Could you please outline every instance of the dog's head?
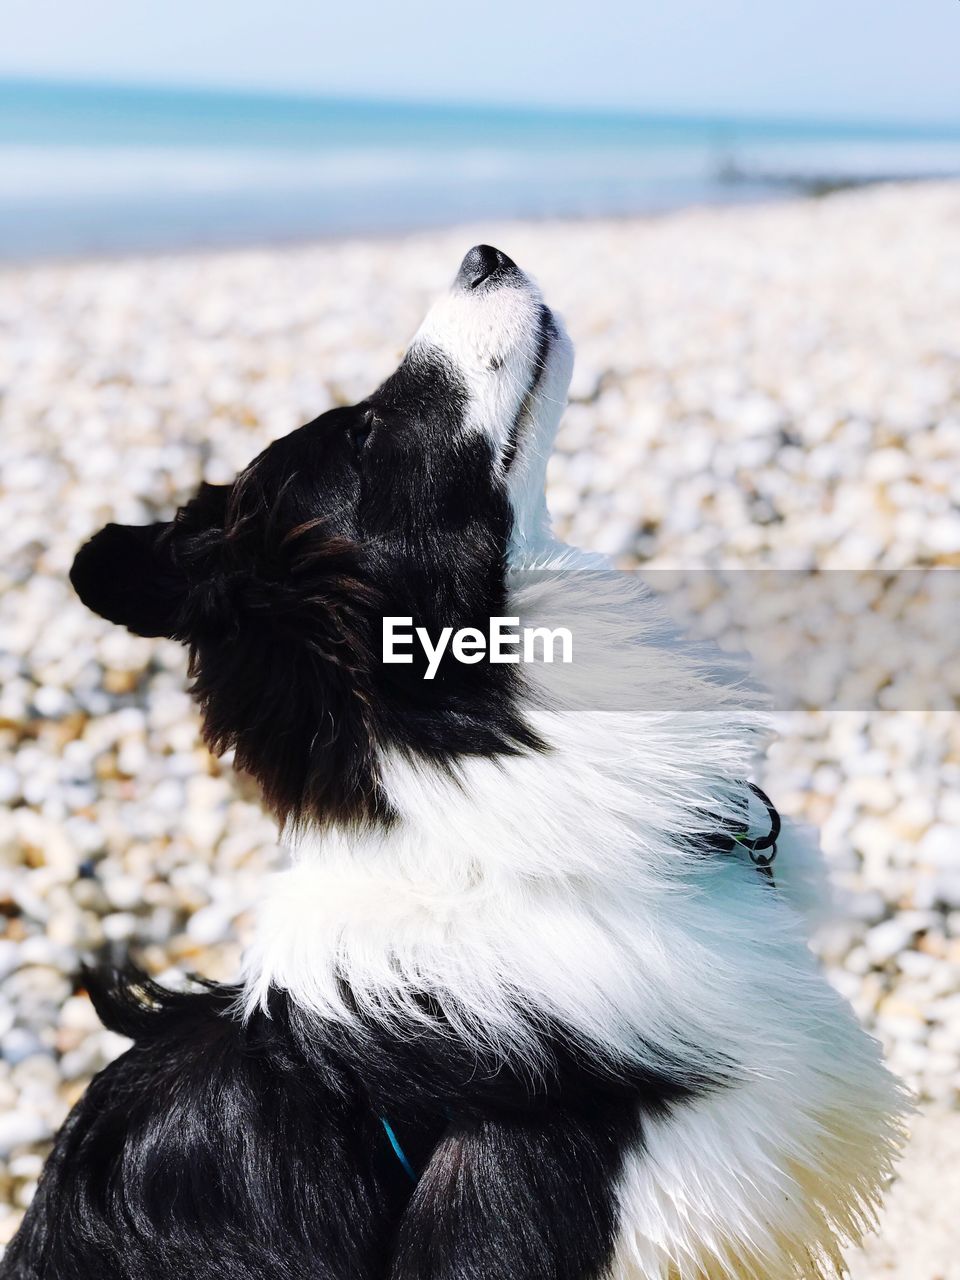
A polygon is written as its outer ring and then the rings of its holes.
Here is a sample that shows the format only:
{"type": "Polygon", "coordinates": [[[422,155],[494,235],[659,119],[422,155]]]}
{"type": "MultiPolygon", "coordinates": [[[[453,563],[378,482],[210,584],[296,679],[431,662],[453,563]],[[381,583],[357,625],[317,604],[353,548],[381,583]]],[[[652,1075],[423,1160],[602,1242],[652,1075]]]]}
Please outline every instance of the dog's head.
{"type": "Polygon", "coordinates": [[[427,685],[418,666],[383,667],[379,648],[383,616],[410,616],[433,635],[443,627],[481,626],[505,611],[505,576],[510,557],[543,539],[547,519],[543,493],[546,462],[571,372],[571,344],[531,280],[502,252],[480,245],[467,254],[449,294],[431,310],[395,372],[360,404],[333,410],[270,445],[230,485],[204,485],[171,521],[144,527],[109,524],[78,552],[70,578],[87,606],[140,635],[172,637],[187,643],[207,740],[216,751],[235,747],[237,763],[256,775],[281,818],[356,819],[390,816],[376,766],[380,749],[394,746],[447,763],[461,754],[509,752],[536,745],[515,708],[516,673],[507,667],[448,665],[427,685]]]}

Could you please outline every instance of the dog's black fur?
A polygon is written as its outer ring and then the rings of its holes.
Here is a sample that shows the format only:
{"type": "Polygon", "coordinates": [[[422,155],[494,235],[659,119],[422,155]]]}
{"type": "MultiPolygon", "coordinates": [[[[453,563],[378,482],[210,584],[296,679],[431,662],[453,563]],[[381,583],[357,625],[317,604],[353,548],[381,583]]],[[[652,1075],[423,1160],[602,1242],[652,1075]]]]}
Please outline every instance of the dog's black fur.
{"type": "Polygon", "coordinates": [[[0,1269],[5,1280],[362,1280],[388,1276],[398,1280],[581,1280],[602,1275],[613,1246],[616,1222],[614,1184],[624,1148],[639,1141],[640,1112],[656,1113],[708,1082],[604,1066],[570,1049],[567,1036],[541,1029],[544,1056],[538,1072],[472,1055],[428,1015],[417,1027],[347,1029],[307,1019],[279,992],[245,1023],[236,1017],[237,990],[212,986],[196,993],[172,994],[135,973],[89,977],[91,994],[104,1025],[132,1039],[134,1046],[97,1076],[58,1136],[31,1208],[0,1269]],[[381,1118],[390,1118],[420,1176],[414,1185],[389,1146],[381,1118]]]}
{"type": "Polygon", "coordinates": [[[408,359],[370,398],[351,408],[335,409],[271,445],[229,486],[204,485],[173,521],[144,528],[109,525],[79,551],[70,577],[81,598],[99,613],[141,635],[174,637],[187,643],[207,741],[215,752],[235,748],[237,764],[258,778],[267,801],[283,821],[391,821],[391,811],[379,783],[374,747],[396,746],[446,767],[460,755],[510,753],[540,746],[515,706],[515,670],[445,661],[434,681],[423,680],[423,663],[384,665],[380,660],[380,628],[383,615],[413,616],[434,635],[445,625],[485,627],[505,610],[505,559],[511,512],[485,438],[460,432],[463,396],[456,374],[440,360],[408,359]]]}

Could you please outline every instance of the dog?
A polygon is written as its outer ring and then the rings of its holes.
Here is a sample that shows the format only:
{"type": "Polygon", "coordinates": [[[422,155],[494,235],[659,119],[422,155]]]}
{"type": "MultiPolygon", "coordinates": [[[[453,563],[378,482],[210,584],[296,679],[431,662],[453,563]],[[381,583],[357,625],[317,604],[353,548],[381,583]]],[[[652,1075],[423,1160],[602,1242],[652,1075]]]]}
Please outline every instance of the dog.
{"type": "Polygon", "coordinates": [[[78,552],[71,577],[82,600],[111,623],[184,642],[207,743],[254,776],[284,832],[291,863],[268,884],[239,983],[169,993],[138,972],[89,974],[88,989],[104,1025],[132,1039],[132,1047],[97,1076],[63,1127],[1,1274],[9,1280],[699,1280],[822,1278],[842,1270],[841,1248],[867,1231],[900,1142],[905,1099],[850,1010],[822,977],[807,947],[800,881],[816,857],[809,840],[746,781],[768,730],[763,706],[719,660],[681,638],[638,582],[553,539],[545,498],[546,464],[573,368],[571,341],[532,280],[499,250],[479,245],[466,255],[450,292],[433,307],[393,375],[357,406],[336,408],[270,445],[231,485],[203,485],[171,521],[140,528],[109,524],[78,552]],[[446,627],[482,630],[502,616],[534,624],[565,619],[577,645],[572,667],[444,659],[428,681],[421,656],[387,664],[380,646],[385,619],[409,619],[435,636],[446,627]]]}

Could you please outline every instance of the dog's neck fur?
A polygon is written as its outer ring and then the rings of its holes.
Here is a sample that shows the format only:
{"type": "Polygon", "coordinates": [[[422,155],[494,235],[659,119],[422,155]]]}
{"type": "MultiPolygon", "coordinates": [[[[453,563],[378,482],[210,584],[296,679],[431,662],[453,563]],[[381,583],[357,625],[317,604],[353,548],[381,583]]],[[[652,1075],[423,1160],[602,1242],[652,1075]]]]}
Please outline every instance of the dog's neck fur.
{"type": "MultiPolygon", "coordinates": [[[[695,837],[742,816],[742,782],[764,728],[762,715],[725,682],[723,668],[681,642],[655,602],[630,575],[560,572],[597,563],[547,538],[529,546],[512,573],[511,611],[526,625],[556,625],[560,615],[576,636],[578,659],[571,667],[528,667],[524,713],[549,750],[499,758],[463,758],[450,771],[394,751],[381,758],[384,787],[398,819],[389,827],[304,828],[291,845],[291,863],[261,911],[260,929],[247,961],[248,1006],[264,1001],[271,984],[290,989],[299,1003],[329,1017],[348,1017],[341,980],[349,983],[351,1001],[378,1017],[415,1014],[418,999],[427,993],[468,1036],[500,1038],[506,1044],[523,1033],[515,1002],[573,1026],[578,1034],[621,1054],[637,1043],[634,1015],[638,993],[614,998],[614,989],[645,971],[611,949],[611,936],[629,929],[637,946],[637,922],[692,876],[704,876],[704,858],[695,837]],[[634,706],[660,708],[647,715],[614,710],[627,686],[634,706]],[[530,576],[521,565],[554,572],[530,576]]],[[[663,1053],[680,1032],[674,1015],[661,1020],[663,1053]]],[[[713,869],[718,886],[726,871],[713,869]]]]}

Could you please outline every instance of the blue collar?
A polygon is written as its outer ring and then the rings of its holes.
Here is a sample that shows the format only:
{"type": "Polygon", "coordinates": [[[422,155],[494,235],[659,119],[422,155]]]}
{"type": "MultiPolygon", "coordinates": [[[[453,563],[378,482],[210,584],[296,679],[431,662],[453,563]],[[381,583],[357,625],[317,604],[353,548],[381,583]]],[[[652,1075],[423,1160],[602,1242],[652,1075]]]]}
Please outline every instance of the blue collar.
{"type": "Polygon", "coordinates": [[[405,1172],[413,1182],[418,1182],[418,1176],[405,1153],[399,1141],[393,1128],[385,1116],[379,1116],[380,1121],[384,1129],[393,1151],[405,1172]]]}

